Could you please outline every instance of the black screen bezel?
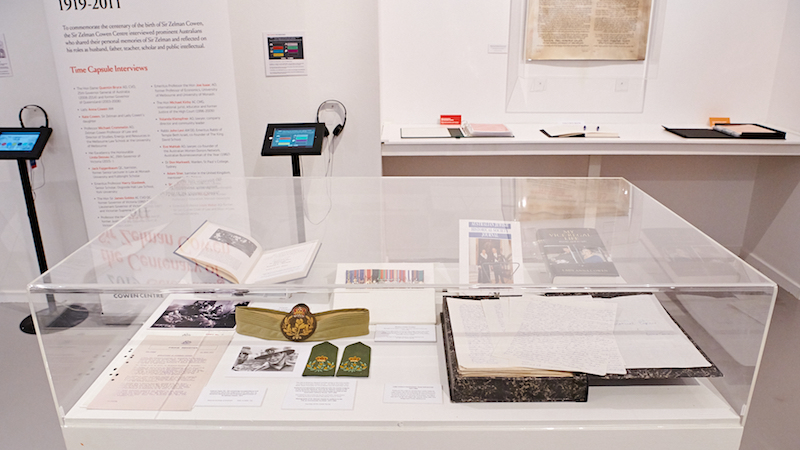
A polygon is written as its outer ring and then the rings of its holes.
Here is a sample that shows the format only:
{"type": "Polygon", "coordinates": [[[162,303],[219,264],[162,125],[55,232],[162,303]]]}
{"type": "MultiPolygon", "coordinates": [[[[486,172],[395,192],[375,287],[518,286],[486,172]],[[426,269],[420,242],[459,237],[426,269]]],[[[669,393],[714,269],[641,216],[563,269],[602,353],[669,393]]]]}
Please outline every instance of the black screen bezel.
{"type": "Polygon", "coordinates": [[[325,128],[325,123],[282,123],[278,124],[268,124],[267,130],[261,152],[261,156],[290,155],[321,155],[322,151],[322,143],[324,138],[325,128]],[[308,148],[272,148],[271,143],[276,130],[299,129],[302,128],[314,128],[315,131],[312,146],[308,148]]]}
{"type": "Polygon", "coordinates": [[[39,159],[48,140],[52,132],[51,128],[44,127],[34,128],[20,128],[0,128],[0,134],[7,133],[38,133],[38,137],[33,149],[25,151],[0,151],[0,159],[4,160],[9,159],[23,159],[32,160],[39,159]]]}

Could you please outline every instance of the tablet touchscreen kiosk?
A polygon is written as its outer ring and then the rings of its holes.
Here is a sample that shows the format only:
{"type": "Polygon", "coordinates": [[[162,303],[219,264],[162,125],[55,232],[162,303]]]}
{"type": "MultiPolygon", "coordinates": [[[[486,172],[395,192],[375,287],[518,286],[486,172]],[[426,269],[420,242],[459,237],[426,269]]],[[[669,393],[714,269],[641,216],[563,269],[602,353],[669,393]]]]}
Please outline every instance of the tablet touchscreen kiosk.
{"type": "Polygon", "coordinates": [[[269,124],[267,130],[261,153],[262,156],[283,155],[320,155],[322,152],[322,143],[325,131],[325,127],[324,123],[290,123],[286,124],[269,124]]]}
{"type": "Polygon", "coordinates": [[[44,127],[39,128],[0,128],[0,159],[25,159],[34,160],[39,158],[50,136],[52,129],[44,127]]]}

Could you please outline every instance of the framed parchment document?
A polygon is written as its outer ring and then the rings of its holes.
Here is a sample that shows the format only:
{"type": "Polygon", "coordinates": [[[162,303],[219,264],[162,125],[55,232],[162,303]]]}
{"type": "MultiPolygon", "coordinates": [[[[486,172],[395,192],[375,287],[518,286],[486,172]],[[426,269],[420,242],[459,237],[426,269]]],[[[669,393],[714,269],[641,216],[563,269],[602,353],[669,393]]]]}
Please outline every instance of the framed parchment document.
{"type": "Polygon", "coordinates": [[[645,60],[652,0],[528,0],[525,36],[525,60],[645,60]]]}

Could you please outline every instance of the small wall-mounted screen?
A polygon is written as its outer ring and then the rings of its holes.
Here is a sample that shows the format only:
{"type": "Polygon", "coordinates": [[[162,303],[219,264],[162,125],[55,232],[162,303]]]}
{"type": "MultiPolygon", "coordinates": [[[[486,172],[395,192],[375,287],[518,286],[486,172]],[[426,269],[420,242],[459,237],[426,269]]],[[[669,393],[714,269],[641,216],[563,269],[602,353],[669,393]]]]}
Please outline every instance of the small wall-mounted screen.
{"type": "Polygon", "coordinates": [[[0,159],[38,159],[41,155],[43,149],[52,131],[51,128],[0,128],[0,159]]]}

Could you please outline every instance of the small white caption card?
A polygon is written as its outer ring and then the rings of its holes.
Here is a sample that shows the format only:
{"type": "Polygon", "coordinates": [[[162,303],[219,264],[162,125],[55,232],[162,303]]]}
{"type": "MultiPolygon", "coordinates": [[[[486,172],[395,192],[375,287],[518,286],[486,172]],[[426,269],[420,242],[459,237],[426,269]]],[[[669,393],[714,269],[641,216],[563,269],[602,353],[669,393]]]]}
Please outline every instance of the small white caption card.
{"type": "Polygon", "coordinates": [[[218,385],[216,386],[206,386],[201,393],[194,406],[260,406],[268,389],[264,386],[244,386],[218,385]]]}
{"type": "Polygon", "coordinates": [[[375,342],[437,342],[435,325],[420,325],[398,324],[381,324],[376,326],[375,342]]]}
{"type": "Polygon", "coordinates": [[[384,403],[411,403],[434,404],[440,404],[443,402],[442,397],[442,385],[392,385],[386,384],[384,390],[384,403]]]}
{"type": "Polygon", "coordinates": [[[334,381],[298,381],[291,384],[284,398],[282,409],[342,410],[346,410],[353,409],[357,380],[336,380],[334,381]]]}

